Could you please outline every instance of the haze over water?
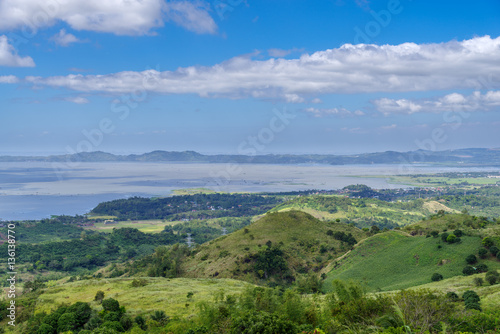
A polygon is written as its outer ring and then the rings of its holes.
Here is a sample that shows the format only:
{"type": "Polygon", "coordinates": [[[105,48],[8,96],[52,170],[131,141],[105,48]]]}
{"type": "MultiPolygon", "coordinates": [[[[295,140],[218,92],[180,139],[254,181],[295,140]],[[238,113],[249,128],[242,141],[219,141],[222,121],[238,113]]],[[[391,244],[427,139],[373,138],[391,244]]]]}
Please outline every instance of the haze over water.
{"type": "Polygon", "coordinates": [[[285,165],[241,164],[232,166],[227,164],[176,163],[81,163],[73,168],[54,169],[52,163],[3,163],[0,167],[0,218],[4,220],[18,220],[39,219],[62,214],[74,215],[87,213],[100,202],[135,196],[169,196],[174,189],[193,188],[208,188],[216,191],[235,192],[273,192],[318,189],[326,190],[339,189],[351,184],[365,184],[373,188],[403,188],[409,186],[388,183],[390,175],[436,173],[440,172],[491,171],[497,170],[491,167],[467,168],[435,166],[399,165],[285,165]],[[375,178],[372,176],[388,176],[375,178]]]}

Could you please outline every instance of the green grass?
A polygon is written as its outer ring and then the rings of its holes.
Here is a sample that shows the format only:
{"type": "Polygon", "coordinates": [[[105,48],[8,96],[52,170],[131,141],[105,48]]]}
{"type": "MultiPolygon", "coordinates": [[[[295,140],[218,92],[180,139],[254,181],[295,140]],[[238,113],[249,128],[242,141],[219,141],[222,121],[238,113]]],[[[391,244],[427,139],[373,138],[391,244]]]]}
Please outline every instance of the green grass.
{"type": "MultiPolygon", "coordinates": [[[[344,222],[354,223],[359,227],[370,227],[376,223],[382,224],[387,223],[393,223],[391,227],[407,225],[418,221],[430,214],[436,211],[433,205],[422,200],[418,200],[411,203],[391,203],[375,199],[363,199],[345,198],[344,196],[332,195],[314,195],[310,196],[297,198],[282,204],[271,210],[271,212],[281,212],[291,210],[298,210],[306,212],[323,221],[339,219],[344,222]]],[[[452,210],[439,203],[440,209],[447,211],[452,210]]]]}
{"type": "Polygon", "coordinates": [[[437,282],[428,283],[423,285],[413,287],[410,289],[417,289],[424,288],[434,290],[438,292],[445,293],[452,291],[456,293],[461,297],[464,292],[468,290],[474,290],[481,297],[481,305],[484,310],[498,310],[498,305],[500,305],[500,284],[490,285],[485,281],[485,273],[468,276],[457,276],[437,282]],[[477,277],[480,277],[486,282],[480,287],[475,286],[473,280],[477,277]]]}
{"type": "Polygon", "coordinates": [[[173,221],[151,220],[139,220],[137,221],[120,221],[112,223],[105,223],[103,222],[99,223],[95,223],[93,227],[86,227],[85,229],[98,231],[103,232],[111,233],[114,228],[133,228],[137,229],[142,232],[147,233],[158,233],[164,230],[165,225],[172,226],[183,222],[179,221],[173,221]]]}
{"type": "Polygon", "coordinates": [[[185,317],[197,313],[196,304],[201,301],[212,301],[214,294],[222,290],[227,294],[239,294],[246,288],[253,285],[245,282],[228,279],[197,279],[179,278],[171,279],[146,277],[148,284],[142,287],[132,287],[131,283],[134,278],[94,279],[78,281],[56,285],[45,289],[45,292],[38,297],[36,312],[50,312],[62,304],[72,304],[78,301],[85,302],[90,302],[92,308],[101,309],[100,305],[93,301],[97,290],[105,291],[105,298],[113,298],[119,301],[120,305],[125,306],[126,310],[133,315],[151,313],[155,310],[163,310],[169,317],[185,317]],[[186,298],[189,292],[193,293],[192,298],[186,298]]]}
{"type": "MultiPolygon", "coordinates": [[[[482,240],[478,237],[463,236],[460,244],[447,244],[442,242],[440,238],[411,237],[392,231],[378,234],[365,240],[354,249],[344,258],[338,262],[338,266],[327,274],[327,278],[324,285],[326,291],[330,291],[333,279],[360,281],[370,291],[385,291],[402,289],[424,284],[430,282],[432,274],[436,272],[447,278],[462,275],[462,269],[466,264],[464,258],[470,254],[476,254],[482,240]],[[438,249],[437,245],[442,245],[442,249],[438,249]]],[[[500,270],[500,262],[495,260],[484,261],[491,268],[500,270]]]]}
{"type": "MultiPolygon", "coordinates": [[[[496,184],[499,180],[494,178],[480,177],[473,177],[455,178],[439,176],[427,175],[423,176],[415,175],[410,175],[406,176],[389,176],[389,182],[395,184],[400,184],[416,186],[423,186],[427,187],[432,186],[439,186],[458,185],[464,183],[471,185],[489,185],[496,184]]],[[[387,178],[387,176],[373,176],[376,177],[382,177],[387,178]]]]}
{"type": "Polygon", "coordinates": [[[245,228],[201,245],[196,255],[188,258],[182,264],[182,268],[187,277],[210,277],[215,276],[242,279],[254,282],[253,262],[244,260],[266,247],[266,242],[270,241],[275,245],[282,243],[281,247],[285,254],[286,260],[293,273],[304,267],[307,271],[318,270],[327,264],[331,259],[339,256],[349,250],[348,246],[326,234],[328,230],[350,232],[358,240],[365,238],[365,233],[358,229],[343,223],[323,222],[304,212],[298,211],[286,211],[288,212],[268,213],[245,228]],[[321,245],[327,246],[327,251],[323,253],[319,252],[321,245]]]}

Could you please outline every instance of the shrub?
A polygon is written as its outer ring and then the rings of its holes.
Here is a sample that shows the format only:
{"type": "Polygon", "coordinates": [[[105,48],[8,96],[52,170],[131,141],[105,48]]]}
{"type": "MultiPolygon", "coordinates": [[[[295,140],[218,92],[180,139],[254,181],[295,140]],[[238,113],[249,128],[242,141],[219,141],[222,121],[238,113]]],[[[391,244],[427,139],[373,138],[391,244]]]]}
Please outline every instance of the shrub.
{"type": "Polygon", "coordinates": [[[477,262],[477,259],[475,255],[471,254],[467,256],[466,259],[465,259],[468,264],[473,264],[477,262]]]}
{"type": "Polygon", "coordinates": [[[118,301],[112,298],[109,298],[102,301],[102,303],[103,309],[108,312],[120,312],[120,308],[119,303],[118,301]]]}
{"type": "Polygon", "coordinates": [[[94,302],[95,301],[99,303],[102,303],[103,298],[104,300],[105,293],[103,291],[99,290],[96,294],[94,298],[94,302]]]}
{"type": "Polygon", "coordinates": [[[446,242],[452,244],[450,243],[455,243],[457,241],[457,237],[453,234],[451,234],[446,238],[446,242]]]}
{"type": "Polygon", "coordinates": [[[297,327],[295,324],[288,320],[281,318],[274,314],[270,314],[266,312],[254,312],[256,311],[246,314],[233,320],[233,323],[231,327],[231,334],[265,334],[269,333],[278,334],[284,334],[297,333],[297,327]]]}
{"type": "Polygon", "coordinates": [[[496,256],[499,252],[500,249],[496,246],[491,246],[490,249],[490,253],[494,256],[496,256]]]}
{"type": "Polygon", "coordinates": [[[147,280],[140,278],[136,279],[134,279],[131,284],[132,287],[142,287],[147,285],[148,284],[147,280]]]}
{"type": "Polygon", "coordinates": [[[441,239],[443,242],[447,242],[446,241],[449,235],[448,233],[442,233],[441,235],[441,239]]]}
{"type": "Polygon", "coordinates": [[[446,294],[446,298],[447,298],[452,301],[455,302],[459,300],[459,297],[455,292],[451,291],[446,294]]]}
{"type": "Polygon", "coordinates": [[[481,277],[475,277],[473,280],[475,286],[483,286],[481,285],[485,282],[484,281],[481,277]]]}
{"type": "Polygon", "coordinates": [[[488,253],[488,250],[484,248],[481,248],[478,250],[478,254],[481,259],[487,258],[486,257],[488,253]]]}
{"type": "Polygon", "coordinates": [[[477,293],[471,290],[467,290],[463,295],[466,310],[467,309],[474,309],[480,311],[481,311],[480,302],[480,298],[477,294],[477,293]]]}
{"type": "Polygon", "coordinates": [[[162,326],[168,323],[169,317],[164,313],[166,312],[159,310],[157,310],[150,316],[152,320],[156,321],[162,326]]]}
{"type": "Polygon", "coordinates": [[[434,273],[431,278],[432,281],[439,281],[443,279],[443,276],[442,275],[438,273],[434,273]]]}
{"type": "Polygon", "coordinates": [[[476,272],[476,271],[473,267],[469,266],[465,266],[467,267],[464,267],[462,273],[463,271],[463,274],[468,276],[469,275],[475,274],[476,272]]]}
{"type": "Polygon", "coordinates": [[[489,237],[485,237],[482,241],[482,245],[488,248],[494,245],[494,241],[489,237]]]}
{"type": "Polygon", "coordinates": [[[457,237],[462,237],[463,235],[463,231],[459,229],[457,229],[452,233],[457,237]]]}
{"type": "Polygon", "coordinates": [[[476,267],[476,271],[481,273],[483,272],[487,272],[488,270],[488,266],[485,264],[478,264],[476,267]]]}
{"type": "Polygon", "coordinates": [[[75,313],[69,312],[70,313],[66,313],[62,314],[58,320],[58,324],[57,328],[58,332],[63,332],[70,331],[76,328],[77,328],[77,321],[75,313]]]}
{"type": "Polygon", "coordinates": [[[487,272],[485,276],[486,281],[491,285],[493,285],[500,281],[500,274],[495,270],[491,270],[487,272]]]}
{"type": "Polygon", "coordinates": [[[137,315],[134,320],[142,330],[146,330],[147,329],[146,320],[141,315],[137,315]]]}

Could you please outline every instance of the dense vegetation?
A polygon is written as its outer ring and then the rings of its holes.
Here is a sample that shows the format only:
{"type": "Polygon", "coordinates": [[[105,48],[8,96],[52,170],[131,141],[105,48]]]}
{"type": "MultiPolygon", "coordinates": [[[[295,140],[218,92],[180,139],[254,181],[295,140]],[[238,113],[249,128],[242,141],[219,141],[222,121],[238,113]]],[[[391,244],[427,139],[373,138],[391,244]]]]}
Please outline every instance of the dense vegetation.
{"type": "MultiPolygon", "coordinates": [[[[199,194],[150,199],[137,198],[101,203],[92,213],[102,217],[60,216],[38,222],[15,222],[18,239],[16,258],[23,295],[18,297],[17,333],[174,333],[186,334],[209,333],[278,333],[306,334],[339,333],[498,333],[500,323],[498,309],[500,286],[500,227],[497,213],[500,195],[499,186],[415,190],[411,189],[374,190],[361,184],[334,191],[313,191],[272,194],[199,194]],[[161,223],[155,233],[145,233],[135,229],[133,220],[147,218],[161,223]],[[102,233],[91,223],[109,218],[104,216],[116,216],[107,233],[102,233]]],[[[0,246],[0,262],[6,263],[7,244],[0,246]]],[[[5,303],[0,299],[0,320],[5,324],[5,303]]],[[[2,265],[0,275],[7,275],[2,265]]]]}
{"type": "Polygon", "coordinates": [[[251,216],[261,214],[267,211],[276,205],[281,200],[273,196],[264,196],[252,194],[229,194],[218,193],[214,194],[201,194],[177,196],[162,198],[146,198],[136,197],[111,201],[102,203],[92,210],[91,214],[117,216],[120,220],[131,219],[166,219],[170,220],[193,219],[203,219],[223,217],[232,217],[251,216]]]}

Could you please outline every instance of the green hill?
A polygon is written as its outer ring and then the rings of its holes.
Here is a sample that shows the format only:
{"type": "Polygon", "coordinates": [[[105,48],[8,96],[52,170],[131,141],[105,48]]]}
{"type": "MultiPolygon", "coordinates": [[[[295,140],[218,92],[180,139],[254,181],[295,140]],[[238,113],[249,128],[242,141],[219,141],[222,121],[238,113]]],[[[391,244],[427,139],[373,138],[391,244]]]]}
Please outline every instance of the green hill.
{"type": "Polygon", "coordinates": [[[255,265],[257,257],[268,249],[268,245],[279,248],[283,253],[283,257],[294,278],[299,273],[317,272],[331,260],[348,251],[351,247],[348,243],[335,239],[335,232],[343,232],[345,236],[350,234],[358,241],[365,238],[366,234],[357,228],[342,223],[330,222],[323,222],[306,213],[298,211],[286,211],[288,212],[269,213],[245,228],[225,236],[220,237],[200,246],[195,255],[187,258],[181,265],[182,272],[189,277],[220,277],[241,279],[257,283],[258,278],[256,274],[255,265]]]}
{"type": "Polygon", "coordinates": [[[408,225],[419,221],[423,218],[441,210],[448,212],[455,212],[455,211],[436,201],[418,199],[405,202],[390,202],[384,201],[374,198],[364,198],[360,199],[334,195],[314,195],[310,196],[299,197],[282,204],[270,211],[275,212],[290,210],[300,210],[308,213],[321,220],[333,220],[338,219],[343,222],[349,223],[353,223],[360,228],[376,225],[381,229],[386,227],[390,229],[395,227],[408,225]]]}
{"type": "MultiPolygon", "coordinates": [[[[364,240],[359,244],[347,255],[336,263],[333,270],[329,271],[324,286],[327,291],[331,289],[333,279],[361,281],[369,291],[385,291],[403,289],[431,282],[431,276],[435,273],[439,273],[445,278],[463,275],[462,270],[466,265],[465,258],[471,254],[476,254],[481,245],[481,238],[477,236],[462,236],[460,243],[450,244],[442,241],[440,237],[410,236],[396,230],[378,234],[364,240]]],[[[490,256],[488,260],[479,260],[491,269],[500,269],[500,262],[490,256]]]]}

